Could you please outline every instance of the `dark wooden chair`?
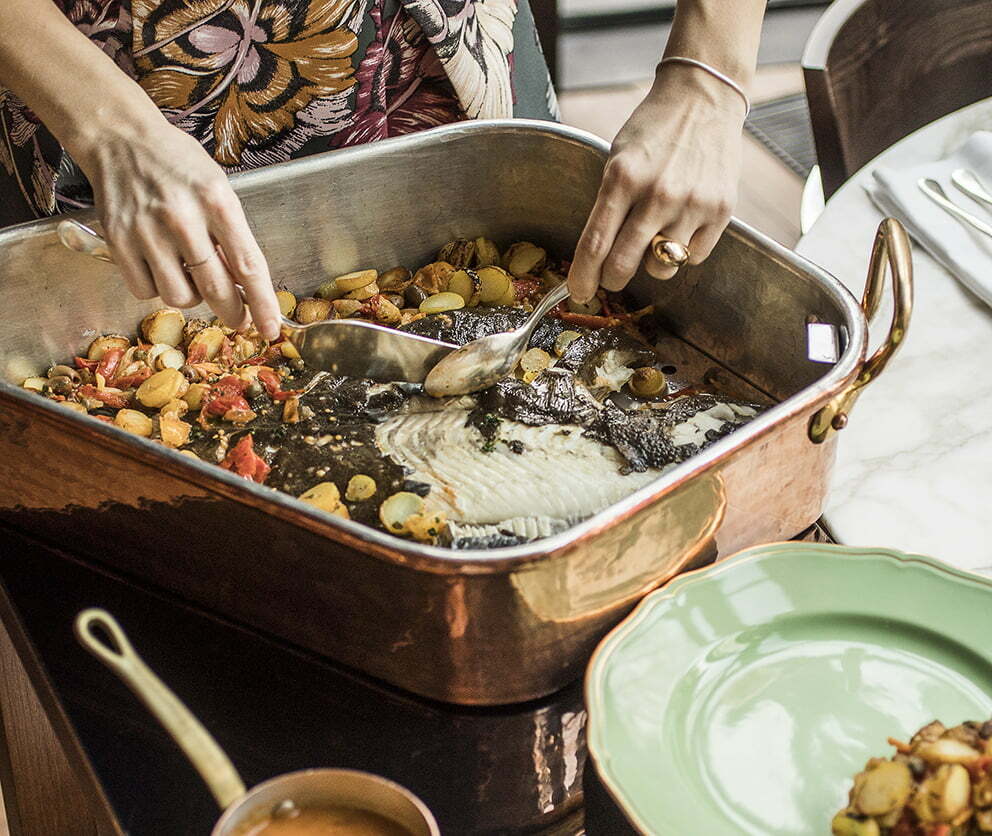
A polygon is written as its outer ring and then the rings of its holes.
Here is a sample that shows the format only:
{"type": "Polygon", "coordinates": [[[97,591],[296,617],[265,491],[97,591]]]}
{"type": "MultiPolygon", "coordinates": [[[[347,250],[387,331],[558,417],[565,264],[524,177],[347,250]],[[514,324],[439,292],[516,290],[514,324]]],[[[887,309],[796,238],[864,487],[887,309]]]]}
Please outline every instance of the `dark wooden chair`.
{"type": "Polygon", "coordinates": [[[829,197],[848,177],[893,143],[929,122],[992,94],[992,0],[835,0],[819,21],[810,36],[802,60],[808,101],[825,197],[829,197]]]}

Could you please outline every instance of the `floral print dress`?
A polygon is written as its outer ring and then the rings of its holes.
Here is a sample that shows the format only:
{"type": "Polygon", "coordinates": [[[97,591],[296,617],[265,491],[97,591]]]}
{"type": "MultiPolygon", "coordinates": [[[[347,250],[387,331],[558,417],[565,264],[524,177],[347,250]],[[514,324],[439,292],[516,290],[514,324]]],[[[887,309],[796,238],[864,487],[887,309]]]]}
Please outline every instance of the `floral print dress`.
{"type": "MultiPolygon", "coordinates": [[[[512,117],[557,119],[557,105],[526,0],[55,0],[72,22],[139,83],[171,122],[198,139],[219,164],[231,172],[425,129],[465,119],[512,117]]],[[[81,173],[47,130],[16,96],[0,87],[0,227],[91,203],[91,192],[81,173]]]]}

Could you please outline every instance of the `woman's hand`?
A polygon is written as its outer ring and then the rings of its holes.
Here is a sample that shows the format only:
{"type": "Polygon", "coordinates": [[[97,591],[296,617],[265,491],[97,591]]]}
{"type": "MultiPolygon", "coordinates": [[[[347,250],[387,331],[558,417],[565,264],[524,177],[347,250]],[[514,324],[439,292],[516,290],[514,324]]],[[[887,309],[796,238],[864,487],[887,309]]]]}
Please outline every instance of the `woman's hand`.
{"type": "Polygon", "coordinates": [[[622,128],[613,143],[597,199],[578,244],[569,277],[572,296],[578,302],[588,301],[600,286],[609,291],[620,291],[630,280],[643,262],[650,275],[668,279],[677,271],[645,255],[653,237],[659,233],[689,247],[690,263],[698,264],[709,255],[729,221],[736,199],[741,160],[744,107],[740,96],[724,83],[693,67],[667,63],[658,69],[652,89],[622,128]]]}
{"type": "Polygon", "coordinates": [[[225,324],[233,328],[246,327],[249,318],[234,282],[243,285],[256,327],[265,338],[274,339],[279,335],[279,310],[266,261],[248,225],[244,212],[224,173],[198,142],[166,121],[156,110],[143,121],[135,120],[103,135],[84,150],[73,155],[89,178],[111,252],[129,290],[141,300],[159,296],[168,306],[189,308],[204,300],[225,324]]]}

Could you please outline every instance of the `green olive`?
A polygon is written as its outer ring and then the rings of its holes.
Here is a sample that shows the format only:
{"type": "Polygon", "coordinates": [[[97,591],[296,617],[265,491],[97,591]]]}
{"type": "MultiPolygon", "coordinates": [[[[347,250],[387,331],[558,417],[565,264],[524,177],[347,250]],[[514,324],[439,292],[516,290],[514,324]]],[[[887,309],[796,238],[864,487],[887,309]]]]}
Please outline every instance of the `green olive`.
{"type": "Polygon", "coordinates": [[[264,392],[264,387],[256,379],[246,388],[245,394],[247,398],[252,399],[259,397],[264,392]]]}
{"type": "Polygon", "coordinates": [[[300,358],[296,358],[289,361],[290,367],[296,371],[300,371],[304,370],[305,366],[304,361],[300,358]]]}

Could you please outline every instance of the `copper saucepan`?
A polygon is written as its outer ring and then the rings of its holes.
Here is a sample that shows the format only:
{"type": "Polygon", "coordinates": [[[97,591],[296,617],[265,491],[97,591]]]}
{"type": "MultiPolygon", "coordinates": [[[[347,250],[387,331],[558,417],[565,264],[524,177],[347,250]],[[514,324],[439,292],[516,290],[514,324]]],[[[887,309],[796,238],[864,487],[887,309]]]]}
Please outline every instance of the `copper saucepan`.
{"type": "Polygon", "coordinates": [[[212,831],[210,836],[243,836],[252,832],[268,818],[289,818],[301,811],[340,808],[374,814],[409,836],[441,836],[436,820],[422,801],[400,785],[370,773],[345,769],[311,769],[277,776],[248,790],[229,759],[210,734],[189,710],[146,664],[134,650],[119,624],[107,611],[87,608],[75,620],[75,633],[81,644],[122,679],[167,730],[203,778],[223,812],[212,831]],[[94,627],[104,631],[110,643],[95,632],[94,627]]]}

